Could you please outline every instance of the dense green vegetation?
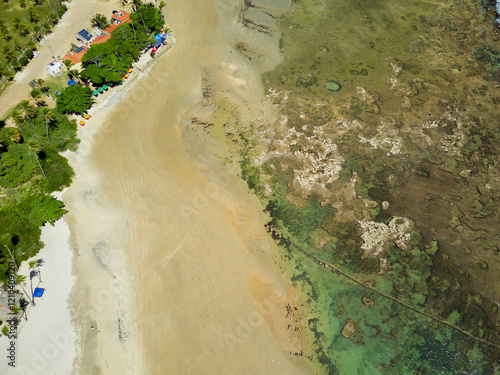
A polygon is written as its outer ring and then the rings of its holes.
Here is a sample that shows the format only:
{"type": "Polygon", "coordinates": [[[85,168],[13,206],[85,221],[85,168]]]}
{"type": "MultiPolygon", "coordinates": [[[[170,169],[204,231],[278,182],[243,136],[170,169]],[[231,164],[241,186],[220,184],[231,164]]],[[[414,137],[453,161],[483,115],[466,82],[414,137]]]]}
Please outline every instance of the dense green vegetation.
{"type": "Polygon", "coordinates": [[[81,79],[85,81],[90,81],[97,86],[121,81],[123,76],[131,65],[140,55],[144,49],[153,38],[156,33],[160,31],[164,24],[160,11],[151,4],[144,4],[139,6],[135,12],[131,14],[131,18],[132,22],[123,24],[114,30],[110,38],[107,42],[92,46],[87,52],[82,59],[84,68],[80,75],[81,79]]]}
{"type": "Polygon", "coordinates": [[[92,91],[89,87],[78,85],[73,85],[64,89],[61,93],[57,98],[57,108],[63,113],[67,113],[82,114],[86,111],[91,107],[93,102],[92,95],[92,91]]]}
{"type": "Polygon", "coordinates": [[[33,51],[36,47],[36,43],[56,25],[67,8],[60,0],[53,1],[33,0],[20,1],[16,0],[2,0],[0,6],[0,78],[5,77],[10,78],[25,65],[33,56],[33,51]]]}
{"type": "Polygon", "coordinates": [[[35,255],[43,245],[39,239],[41,231],[40,227],[48,223],[52,224],[66,212],[63,207],[63,203],[50,196],[52,192],[61,190],[70,184],[73,172],[66,159],[58,153],[67,150],[75,150],[77,144],[75,120],[71,121],[57,109],[40,108],[27,101],[22,101],[12,113],[11,117],[16,127],[7,127],[2,122],[0,132],[0,280],[5,281],[7,273],[7,262],[11,259],[7,248],[11,251],[18,265],[24,260],[35,255]]]}

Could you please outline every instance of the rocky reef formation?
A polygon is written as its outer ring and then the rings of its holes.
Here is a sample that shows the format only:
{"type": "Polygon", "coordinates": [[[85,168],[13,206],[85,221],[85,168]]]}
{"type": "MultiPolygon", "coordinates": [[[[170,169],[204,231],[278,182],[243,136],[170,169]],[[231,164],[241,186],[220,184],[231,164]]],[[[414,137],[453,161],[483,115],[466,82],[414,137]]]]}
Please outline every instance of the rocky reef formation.
{"type": "Polygon", "coordinates": [[[280,18],[279,24],[283,34],[280,44],[286,60],[263,78],[279,119],[275,124],[256,125],[244,135],[247,147],[243,153],[242,169],[250,187],[267,203],[273,224],[321,259],[336,265],[398,299],[432,313],[495,345],[480,345],[425,319],[416,324],[410,313],[388,302],[376,303],[373,295],[362,296],[360,291],[310,265],[290,249],[284,250],[281,261],[284,270],[294,269],[290,279],[310,297],[312,315],[309,326],[317,338],[309,353],[303,353],[331,373],[342,370],[341,352],[352,345],[383,345],[390,354],[358,349],[360,359],[380,361],[380,373],[406,369],[429,373],[439,370],[478,373],[494,371],[500,343],[500,280],[495,276],[500,268],[500,229],[498,218],[500,207],[500,138],[498,106],[500,102],[500,61],[494,5],[491,1],[394,2],[334,1],[296,0],[296,9],[280,18]],[[445,350],[459,357],[458,361],[434,361],[429,358],[445,350]],[[418,365],[411,359],[411,349],[401,349],[401,343],[407,343],[422,360],[418,365]],[[351,344],[339,344],[339,334],[350,339],[351,344]],[[342,90],[333,90],[332,81],[342,90]]]}

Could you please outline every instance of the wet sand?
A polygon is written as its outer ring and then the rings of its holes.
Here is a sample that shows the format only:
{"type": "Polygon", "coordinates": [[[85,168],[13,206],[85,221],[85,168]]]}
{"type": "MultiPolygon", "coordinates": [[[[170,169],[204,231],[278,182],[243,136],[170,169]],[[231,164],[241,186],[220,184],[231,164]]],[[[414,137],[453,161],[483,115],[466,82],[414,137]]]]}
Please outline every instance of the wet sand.
{"type": "Polygon", "coordinates": [[[248,66],[232,47],[238,37],[252,34],[237,24],[237,1],[174,1],[169,2],[165,9],[167,25],[174,31],[177,42],[124,99],[107,113],[97,113],[93,118],[94,129],[81,129],[82,148],[73,159],[78,175],[67,199],[71,214],[68,219],[73,233],[73,244],[77,252],[75,268],[79,282],[72,297],[77,314],[75,318],[81,329],[82,343],[78,366],[82,373],[187,374],[245,373],[252,374],[302,374],[311,372],[301,357],[291,357],[288,352],[300,352],[301,333],[287,333],[287,307],[299,301],[280,278],[273,259],[273,245],[263,227],[266,219],[258,202],[238,176],[236,164],[221,162],[231,155],[224,142],[216,141],[204,132],[191,132],[185,126],[194,114],[205,111],[202,106],[202,73],[206,68],[216,72],[218,96],[240,106],[241,124],[248,122],[265,108],[258,70],[248,66]]]}

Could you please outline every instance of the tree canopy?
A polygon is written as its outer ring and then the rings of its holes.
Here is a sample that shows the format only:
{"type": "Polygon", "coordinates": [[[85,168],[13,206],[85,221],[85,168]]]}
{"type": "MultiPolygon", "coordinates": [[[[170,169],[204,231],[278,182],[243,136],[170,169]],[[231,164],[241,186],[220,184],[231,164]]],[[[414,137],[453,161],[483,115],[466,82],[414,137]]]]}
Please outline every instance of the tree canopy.
{"type": "Polygon", "coordinates": [[[97,13],[92,17],[91,22],[92,26],[95,26],[101,28],[99,29],[104,29],[108,26],[110,22],[109,21],[106,17],[105,15],[97,13]]]}
{"type": "Polygon", "coordinates": [[[79,85],[72,85],[65,88],[57,98],[57,108],[63,113],[69,113],[82,114],[86,111],[91,107],[93,102],[91,88],[79,85]]]}
{"type": "Polygon", "coordinates": [[[131,15],[132,22],[121,25],[113,31],[111,37],[107,42],[94,45],[86,52],[82,59],[83,67],[80,77],[85,81],[91,80],[94,85],[102,85],[108,83],[121,81],[123,76],[131,65],[140,55],[143,50],[154,37],[155,33],[159,32],[164,24],[160,11],[151,4],[143,4],[138,7],[136,12],[131,15]]]}
{"type": "Polygon", "coordinates": [[[0,122],[0,187],[4,188],[0,197],[0,280],[5,281],[8,270],[7,262],[11,260],[5,245],[10,249],[17,264],[36,254],[43,244],[39,239],[41,226],[47,223],[52,224],[66,212],[63,208],[63,203],[50,196],[51,192],[60,190],[71,183],[73,170],[60,152],[69,149],[74,150],[78,141],[76,137],[76,122],[70,120],[57,109],[43,108],[36,108],[26,101],[20,103],[16,108],[15,114],[18,122],[17,128],[4,128],[0,122]],[[51,145],[46,135],[47,126],[50,132],[51,145]],[[44,121],[50,118],[49,122],[44,121]]]}
{"type": "Polygon", "coordinates": [[[159,32],[164,25],[164,21],[162,17],[161,12],[151,2],[146,4],[141,4],[134,13],[131,14],[131,20],[140,28],[147,28],[143,31],[147,33],[155,32],[159,32]]]}

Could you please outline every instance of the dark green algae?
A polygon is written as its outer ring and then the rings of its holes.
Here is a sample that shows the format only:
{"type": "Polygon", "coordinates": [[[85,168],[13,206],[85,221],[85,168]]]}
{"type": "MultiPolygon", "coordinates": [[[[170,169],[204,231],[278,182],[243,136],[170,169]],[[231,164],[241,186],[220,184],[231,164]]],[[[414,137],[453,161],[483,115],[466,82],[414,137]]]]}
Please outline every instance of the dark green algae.
{"type": "MultiPolygon", "coordinates": [[[[381,291],[430,314],[442,317],[477,336],[498,344],[500,340],[495,300],[482,293],[474,279],[480,279],[488,269],[488,260],[482,260],[477,267],[468,263],[462,253],[484,251],[491,256],[499,244],[491,239],[499,232],[491,218],[498,213],[498,199],[491,194],[470,190],[498,161],[498,117],[495,109],[500,101],[495,83],[499,78],[498,34],[493,23],[494,14],[489,1],[473,2],[337,0],[332,1],[296,0],[296,9],[280,18],[279,25],[283,33],[280,45],[286,59],[276,69],[263,75],[266,87],[289,92],[291,100],[280,109],[290,119],[289,124],[299,130],[302,125],[298,112],[306,113],[313,125],[339,115],[368,123],[363,132],[376,134],[378,122],[391,118],[396,128],[403,128],[418,119],[441,121],[438,117],[450,109],[464,112],[463,122],[468,140],[456,158],[436,148],[427,149],[406,139],[407,148],[402,156],[389,158],[384,151],[360,147],[355,134],[345,134],[336,141],[346,160],[338,185],[329,186],[333,190],[357,173],[356,191],[362,197],[391,204],[389,210],[374,209],[370,213],[374,220],[387,223],[393,215],[410,217],[414,223],[409,251],[402,251],[390,242],[384,248],[388,271],[381,275],[378,258],[362,256],[361,230],[354,221],[340,220],[336,209],[322,204],[321,195],[310,194],[300,207],[290,202],[289,196],[303,196],[292,183],[295,161],[275,158],[272,184],[273,196],[264,197],[259,175],[271,173],[267,163],[260,169],[250,163],[251,146],[241,166],[250,187],[264,199],[269,199],[268,209],[274,227],[285,232],[293,242],[381,291]],[[457,218],[459,225],[474,225],[484,232],[467,238],[455,233],[449,219],[450,210],[456,206],[465,213],[457,218]],[[400,78],[408,92],[402,96],[390,88],[387,80],[395,74],[390,63],[401,68],[400,78]],[[360,85],[373,94],[374,100],[368,104],[357,97],[356,89],[360,85]],[[332,81],[340,83],[342,90],[330,93],[324,85],[332,81]],[[458,173],[465,168],[472,168],[477,178],[465,178],[458,173]],[[319,101],[327,102],[332,106],[318,110],[307,105],[319,101]],[[317,232],[326,233],[330,240],[318,247],[317,232]],[[469,103],[470,96],[480,99],[480,104],[469,103]],[[403,96],[407,97],[412,105],[403,107],[403,96]],[[396,183],[388,183],[390,176],[396,176],[396,183]],[[428,215],[417,212],[423,207],[428,215]]],[[[475,342],[462,334],[379,296],[314,263],[283,242],[283,252],[280,257],[283,272],[304,295],[311,318],[307,321],[314,342],[303,354],[319,372],[331,374],[492,374],[498,371],[499,352],[495,347],[475,342]],[[348,338],[341,335],[342,329],[348,318],[354,322],[357,331],[348,338]],[[374,304],[363,304],[363,297],[372,299],[374,304]]],[[[458,125],[451,120],[441,128],[452,135],[458,125]]]]}

